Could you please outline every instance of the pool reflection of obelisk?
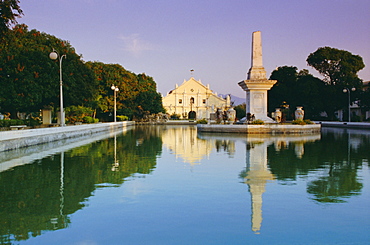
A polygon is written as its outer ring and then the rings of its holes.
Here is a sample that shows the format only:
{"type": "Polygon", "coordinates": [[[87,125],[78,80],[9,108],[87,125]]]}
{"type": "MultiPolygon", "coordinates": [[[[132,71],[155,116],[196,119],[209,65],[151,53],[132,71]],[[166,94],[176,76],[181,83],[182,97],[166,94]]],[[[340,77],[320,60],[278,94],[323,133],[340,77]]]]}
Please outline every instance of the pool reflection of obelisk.
{"type": "Polygon", "coordinates": [[[246,158],[247,166],[246,170],[245,183],[248,184],[251,197],[252,215],[251,219],[252,225],[252,231],[258,234],[261,228],[262,220],[262,195],[265,191],[265,186],[267,182],[274,179],[273,174],[268,170],[267,163],[267,147],[270,142],[257,142],[259,143],[247,142],[247,149],[246,158]]]}

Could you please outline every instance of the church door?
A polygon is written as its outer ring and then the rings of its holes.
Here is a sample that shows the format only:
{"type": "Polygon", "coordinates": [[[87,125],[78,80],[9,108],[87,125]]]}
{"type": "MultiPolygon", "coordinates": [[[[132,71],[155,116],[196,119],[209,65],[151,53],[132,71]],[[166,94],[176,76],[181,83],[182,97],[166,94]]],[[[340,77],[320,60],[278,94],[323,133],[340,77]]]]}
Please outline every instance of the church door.
{"type": "Polygon", "coordinates": [[[194,111],[190,111],[188,114],[188,118],[191,119],[196,119],[196,112],[194,111]]]}

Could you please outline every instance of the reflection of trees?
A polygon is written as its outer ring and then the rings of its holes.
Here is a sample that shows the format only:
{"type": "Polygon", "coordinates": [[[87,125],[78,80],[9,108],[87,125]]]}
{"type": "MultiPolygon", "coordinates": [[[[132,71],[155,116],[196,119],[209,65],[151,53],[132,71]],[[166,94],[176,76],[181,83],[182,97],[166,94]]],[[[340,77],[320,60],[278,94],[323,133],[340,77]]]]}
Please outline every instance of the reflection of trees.
{"type": "Polygon", "coordinates": [[[343,198],[347,198],[353,195],[358,195],[361,190],[363,185],[357,181],[357,175],[356,170],[349,168],[348,171],[343,169],[334,170],[329,172],[329,176],[320,177],[318,180],[313,181],[309,183],[307,188],[307,192],[315,196],[314,200],[321,202],[332,202],[336,203],[340,202],[344,202],[343,198]]]}
{"type": "MultiPolygon", "coordinates": [[[[60,155],[39,160],[35,163],[31,165],[25,165],[9,171],[0,173],[0,184],[1,188],[0,197],[0,225],[1,243],[9,242],[12,236],[16,240],[23,240],[28,239],[30,235],[35,236],[40,235],[42,230],[52,230],[56,227],[61,228],[67,227],[70,221],[60,216],[60,155]],[[58,217],[56,221],[54,217],[58,217]]],[[[73,212],[81,207],[74,205],[73,212]]],[[[69,199],[68,203],[74,200],[69,199]]],[[[64,214],[69,214],[65,211],[64,214]]]]}
{"type": "Polygon", "coordinates": [[[307,192],[313,195],[313,199],[320,202],[344,202],[343,198],[359,194],[362,188],[362,184],[358,182],[357,173],[357,169],[361,166],[363,162],[368,162],[370,158],[369,153],[370,142],[369,137],[357,136],[347,134],[342,132],[338,133],[330,132],[324,132],[322,139],[315,143],[304,143],[304,154],[299,157],[295,154],[296,143],[291,143],[284,148],[277,152],[273,146],[268,147],[269,163],[269,167],[271,171],[280,182],[291,183],[292,180],[296,180],[298,176],[306,175],[314,171],[320,174],[317,180],[314,180],[308,183],[307,192]],[[356,147],[350,144],[356,141],[356,147]]]}
{"type": "Polygon", "coordinates": [[[114,138],[107,139],[87,145],[79,147],[64,153],[63,170],[63,200],[61,196],[61,154],[38,160],[31,164],[23,165],[0,173],[0,244],[7,244],[14,240],[25,240],[32,236],[37,236],[46,231],[66,228],[70,222],[68,215],[73,213],[85,206],[85,202],[95,190],[98,184],[106,183],[118,185],[123,183],[127,177],[132,176],[136,173],[147,174],[155,169],[157,155],[161,153],[162,143],[155,130],[148,128],[140,128],[126,132],[123,136],[117,136],[117,158],[120,164],[118,171],[111,171],[111,167],[114,160],[114,138]]]}

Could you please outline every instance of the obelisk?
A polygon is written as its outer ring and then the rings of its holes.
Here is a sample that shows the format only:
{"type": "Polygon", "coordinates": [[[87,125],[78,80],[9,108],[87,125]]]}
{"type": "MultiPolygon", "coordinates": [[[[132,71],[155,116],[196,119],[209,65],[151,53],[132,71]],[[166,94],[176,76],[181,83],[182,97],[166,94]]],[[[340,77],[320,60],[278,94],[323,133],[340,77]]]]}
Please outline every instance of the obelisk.
{"type": "Polygon", "coordinates": [[[247,79],[248,80],[255,80],[266,79],[266,72],[263,66],[262,53],[262,46],[261,33],[262,32],[258,31],[252,34],[252,50],[251,67],[248,72],[247,79]]]}
{"type": "Polygon", "coordinates": [[[255,119],[259,119],[265,122],[273,122],[275,121],[267,116],[267,91],[278,81],[274,80],[268,80],[266,77],[266,72],[263,66],[262,53],[262,45],[261,32],[257,31],[253,32],[252,39],[252,52],[251,67],[247,74],[247,80],[242,81],[238,83],[246,93],[246,113],[249,113],[254,116],[255,119]]]}

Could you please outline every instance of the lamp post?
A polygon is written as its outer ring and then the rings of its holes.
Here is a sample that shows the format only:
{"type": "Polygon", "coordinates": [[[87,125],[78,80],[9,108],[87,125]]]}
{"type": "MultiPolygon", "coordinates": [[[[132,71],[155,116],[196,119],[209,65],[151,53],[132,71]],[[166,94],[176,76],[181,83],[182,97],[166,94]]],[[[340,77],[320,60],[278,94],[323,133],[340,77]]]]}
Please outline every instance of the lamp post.
{"type": "Polygon", "coordinates": [[[117,86],[113,85],[112,84],[111,88],[114,92],[114,122],[116,122],[116,110],[117,112],[116,105],[116,94],[119,90],[119,88],[117,86]]]}
{"type": "Polygon", "coordinates": [[[56,50],[54,50],[49,54],[49,58],[53,60],[57,60],[59,57],[59,63],[60,81],[60,107],[61,121],[60,125],[61,127],[65,126],[65,119],[63,103],[63,89],[62,72],[62,62],[63,58],[66,58],[66,54],[60,56],[56,50]]]}
{"type": "Polygon", "coordinates": [[[343,91],[344,93],[348,92],[348,122],[351,122],[350,105],[351,107],[350,94],[351,90],[353,92],[357,89],[353,87],[351,89],[347,88],[344,88],[343,91]]]}

